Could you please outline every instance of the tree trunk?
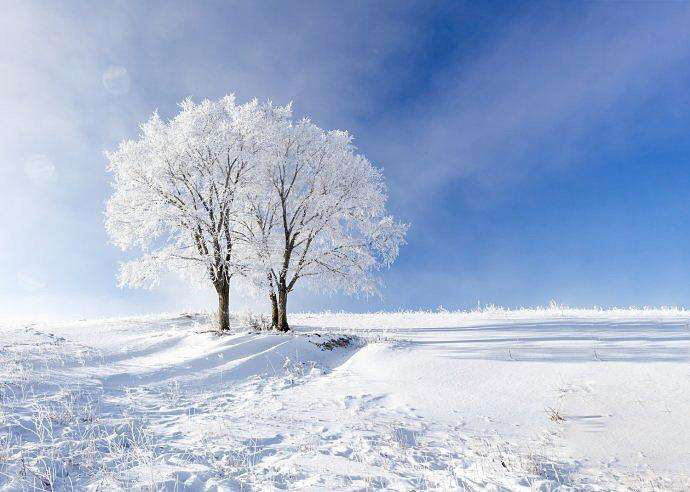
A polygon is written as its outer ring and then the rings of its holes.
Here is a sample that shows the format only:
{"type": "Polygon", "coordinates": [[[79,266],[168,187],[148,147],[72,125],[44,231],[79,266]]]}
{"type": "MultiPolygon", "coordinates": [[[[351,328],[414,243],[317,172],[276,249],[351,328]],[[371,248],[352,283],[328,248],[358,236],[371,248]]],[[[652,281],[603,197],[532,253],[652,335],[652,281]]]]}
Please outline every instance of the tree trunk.
{"type": "Polygon", "coordinates": [[[272,327],[277,330],[279,323],[279,314],[277,296],[273,290],[268,294],[271,302],[272,312],[272,327]]]}
{"type": "Polygon", "coordinates": [[[229,284],[226,280],[225,282],[219,282],[216,286],[216,290],[218,294],[218,327],[220,331],[225,331],[229,330],[229,284]]]}
{"type": "Polygon", "coordinates": [[[276,329],[282,332],[286,332],[290,330],[287,320],[287,298],[288,292],[284,282],[281,282],[278,287],[278,321],[276,325],[276,329]]]}

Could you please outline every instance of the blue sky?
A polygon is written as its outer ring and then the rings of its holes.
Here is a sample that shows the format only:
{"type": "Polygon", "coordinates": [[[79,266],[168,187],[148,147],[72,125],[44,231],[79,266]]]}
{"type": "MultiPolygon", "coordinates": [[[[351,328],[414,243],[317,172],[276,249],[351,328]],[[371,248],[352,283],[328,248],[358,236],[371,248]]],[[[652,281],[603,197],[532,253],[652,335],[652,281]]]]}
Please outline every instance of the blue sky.
{"type": "MultiPolygon", "coordinates": [[[[293,100],[297,115],[308,114],[322,127],[352,130],[361,151],[384,170],[389,184],[391,212],[413,225],[398,262],[384,276],[387,285],[382,299],[356,299],[298,291],[289,302],[292,309],[364,310],[472,307],[478,302],[514,306],[546,304],[552,299],[575,306],[690,304],[690,213],[690,29],[690,5],[682,3],[566,2],[294,2],[17,2],[3,3],[0,94],[0,227],[0,313],[7,317],[78,317],[201,308],[214,301],[208,292],[193,290],[173,278],[157,291],[117,289],[114,277],[123,254],[106,241],[102,213],[110,189],[102,151],[137,133],[137,125],[155,110],[170,117],[183,97],[216,98],[233,91],[241,101],[256,97],[282,104],[293,100]]],[[[264,303],[236,294],[234,307],[262,307],[264,303]]]]}

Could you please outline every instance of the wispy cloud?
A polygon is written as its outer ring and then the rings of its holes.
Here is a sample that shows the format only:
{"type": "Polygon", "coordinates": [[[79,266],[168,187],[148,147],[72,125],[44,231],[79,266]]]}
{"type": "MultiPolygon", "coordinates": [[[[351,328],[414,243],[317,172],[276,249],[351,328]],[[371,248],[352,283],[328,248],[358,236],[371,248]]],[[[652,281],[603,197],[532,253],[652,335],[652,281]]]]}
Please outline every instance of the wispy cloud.
{"type": "Polygon", "coordinates": [[[682,4],[606,4],[588,3],[528,10],[513,18],[490,38],[478,43],[470,56],[459,42],[452,60],[436,72],[429,87],[403,111],[381,121],[379,139],[386,148],[382,160],[401,163],[404,172],[397,176],[403,180],[411,167],[420,176],[412,190],[406,188],[404,195],[414,200],[458,179],[465,180],[468,187],[479,186],[484,203],[489,205],[508,185],[572,165],[586,165],[593,143],[600,151],[637,143],[636,126],[646,103],[663,91],[668,110],[686,89],[671,83],[684,70],[690,53],[690,7],[682,4]]]}
{"type": "Polygon", "coordinates": [[[48,156],[41,154],[35,154],[29,156],[26,160],[24,167],[25,172],[27,176],[34,184],[41,185],[46,185],[54,182],[57,178],[57,172],[55,166],[48,156]]]}
{"type": "Polygon", "coordinates": [[[46,287],[46,283],[29,274],[25,272],[18,272],[16,277],[19,287],[25,291],[32,293],[39,291],[46,287]]]}

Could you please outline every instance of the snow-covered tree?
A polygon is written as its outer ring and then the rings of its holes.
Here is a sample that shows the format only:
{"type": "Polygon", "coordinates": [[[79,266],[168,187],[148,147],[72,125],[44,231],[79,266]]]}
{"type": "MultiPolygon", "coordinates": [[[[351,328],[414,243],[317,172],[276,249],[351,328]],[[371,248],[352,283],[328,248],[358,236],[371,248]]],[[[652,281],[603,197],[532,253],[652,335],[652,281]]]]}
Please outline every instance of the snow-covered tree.
{"type": "Polygon", "coordinates": [[[180,113],[166,123],[156,113],[141,128],[139,138],[122,142],[116,151],[106,153],[115,188],[106,208],[106,228],[113,242],[124,250],[137,249],[142,255],[120,266],[119,285],[152,287],[159,282],[161,272],[168,270],[198,281],[211,281],[218,294],[220,329],[227,329],[230,278],[238,274],[268,293],[272,305],[274,328],[287,331],[287,298],[300,279],[316,290],[371,294],[378,292],[377,270],[394,262],[408,226],[390,218],[385,209],[387,196],[383,175],[365,157],[358,155],[348,132],[324,131],[306,119],[293,123],[290,106],[276,107],[269,102],[260,105],[256,100],[239,106],[231,95],[218,101],[182,102],[180,113]]]}
{"type": "Polygon", "coordinates": [[[385,210],[387,195],[383,175],[363,156],[357,154],[350,134],[342,131],[324,131],[307,119],[293,123],[289,105],[273,112],[259,168],[259,175],[248,191],[246,212],[238,229],[254,283],[268,291],[273,311],[273,326],[279,330],[288,331],[287,297],[301,279],[315,290],[371,294],[378,292],[379,281],[375,273],[383,266],[389,266],[396,258],[408,226],[395,221],[385,210]]]}
{"type": "Polygon", "coordinates": [[[119,277],[120,285],[152,287],[157,284],[162,271],[169,270],[198,281],[211,281],[218,295],[220,329],[228,329],[229,282],[232,276],[243,271],[247,265],[236,260],[234,253],[236,220],[243,212],[242,192],[256,176],[261,148],[270,134],[265,125],[275,110],[270,104],[260,104],[255,100],[242,105],[236,104],[233,96],[227,96],[217,101],[206,100],[198,104],[186,99],[180,105],[180,112],[166,123],[156,113],[142,126],[138,139],[123,141],[115,152],[106,152],[113,178],[114,192],[107,203],[106,228],[113,242],[123,250],[136,249],[142,252],[140,257],[121,265],[119,277]]]}

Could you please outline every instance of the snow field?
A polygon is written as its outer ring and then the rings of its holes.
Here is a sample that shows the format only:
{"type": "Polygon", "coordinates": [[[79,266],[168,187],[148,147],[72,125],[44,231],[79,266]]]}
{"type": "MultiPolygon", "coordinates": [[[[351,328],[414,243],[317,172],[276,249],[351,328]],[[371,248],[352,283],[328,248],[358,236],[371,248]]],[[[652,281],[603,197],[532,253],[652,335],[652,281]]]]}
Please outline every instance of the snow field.
{"type": "Polygon", "coordinates": [[[568,310],[554,305],[550,309],[510,311],[493,308],[471,313],[306,313],[293,316],[294,334],[252,333],[239,320],[232,335],[218,336],[209,332],[206,317],[199,315],[169,315],[1,327],[0,341],[0,490],[269,490],[284,489],[333,490],[684,490],[689,486],[684,472],[690,468],[690,313],[680,310],[568,310]],[[335,342],[345,335],[351,336],[347,347],[335,342]]]}

